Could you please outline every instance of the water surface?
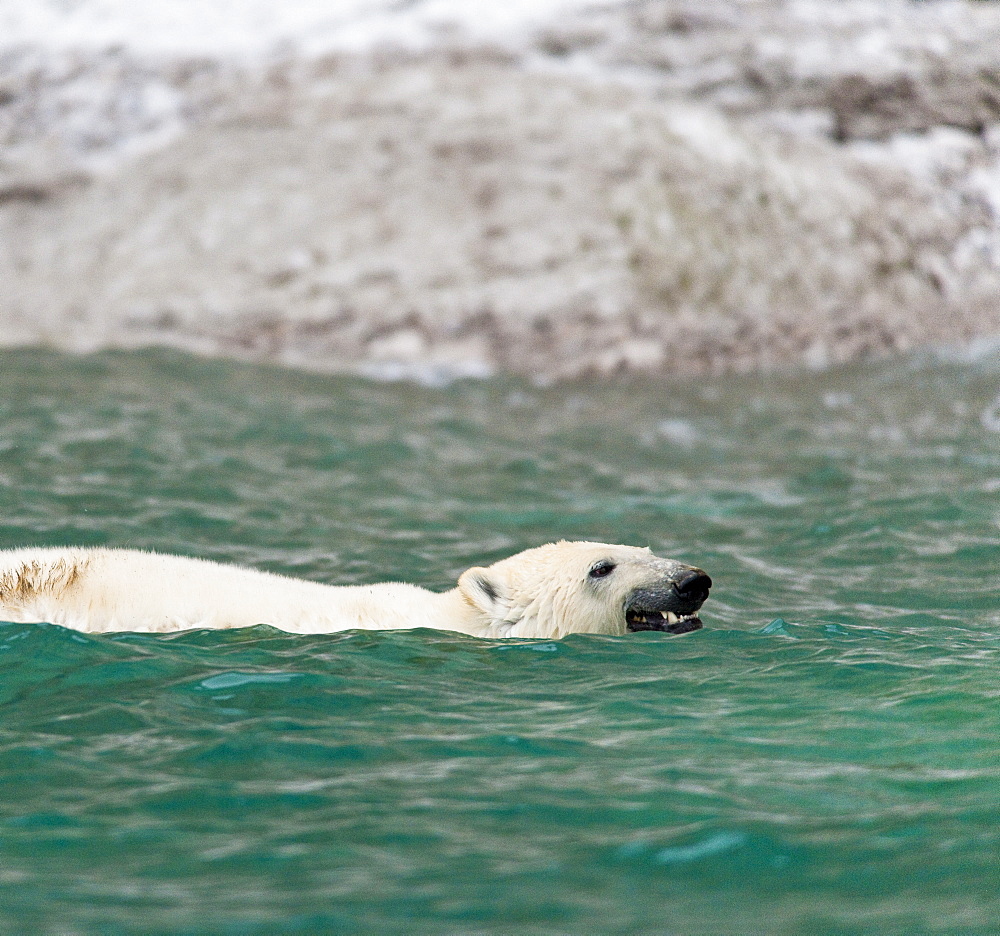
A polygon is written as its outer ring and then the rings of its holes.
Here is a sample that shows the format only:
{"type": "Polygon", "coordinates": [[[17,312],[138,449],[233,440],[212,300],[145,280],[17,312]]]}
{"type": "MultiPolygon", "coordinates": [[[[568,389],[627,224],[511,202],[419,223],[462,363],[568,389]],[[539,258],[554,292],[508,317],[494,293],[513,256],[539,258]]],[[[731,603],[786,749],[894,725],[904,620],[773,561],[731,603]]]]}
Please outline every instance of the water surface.
{"type": "Polygon", "coordinates": [[[90,636],[47,625],[0,624],[0,931],[11,934],[693,934],[996,933],[1000,910],[999,654],[1000,650],[1000,433],[994,431],[1000,371],[994,364],[906,363],[795,377],[580,384],[545,389],[500,381],[435,389],[304,374],[156,352],[77,358],[24,350],[0,354],[0,546],[72,543],[158,548],[348,585],[395,578],[446,589],[464,569],[561,536],[633,543],[707,568],[717,584],[694,635],[574,636],[562,641],[493,641],[428,631],[295,637],[264,627],[234,632],[90,636]]]}

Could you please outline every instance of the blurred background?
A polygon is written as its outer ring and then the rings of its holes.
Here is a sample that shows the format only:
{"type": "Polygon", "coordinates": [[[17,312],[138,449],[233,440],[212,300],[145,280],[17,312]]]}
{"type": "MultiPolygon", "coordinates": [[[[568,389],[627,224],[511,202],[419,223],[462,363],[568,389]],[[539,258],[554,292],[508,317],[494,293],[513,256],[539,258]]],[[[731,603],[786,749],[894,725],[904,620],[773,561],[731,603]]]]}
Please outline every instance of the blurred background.
{"type": "Polygon", "coordinates": [[[970,0],[557,0],[481,3],[464,0],[299,0],[278,4],[255,0],[5,0],[0,18],[0,342],[80,350],[153,344],[379,376],[440,380],[513,371],[539,380],[623,372],[679,374],[826,365],[934,346],[993,354],[1000,329],[1000,5],[970,0]]]}

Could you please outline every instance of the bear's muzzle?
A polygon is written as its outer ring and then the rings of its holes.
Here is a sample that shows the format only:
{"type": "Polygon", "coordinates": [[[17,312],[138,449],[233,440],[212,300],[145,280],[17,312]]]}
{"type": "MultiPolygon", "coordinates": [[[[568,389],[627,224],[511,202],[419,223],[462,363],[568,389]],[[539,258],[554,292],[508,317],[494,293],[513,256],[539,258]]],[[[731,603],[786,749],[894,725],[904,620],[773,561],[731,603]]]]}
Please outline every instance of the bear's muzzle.
{"type": "Polygon", "coordinates": [[[702,570],[688,566],[660,587],[645,587],[633,590],[626,599],[625,612],[627,630],[632,632],[648,630],[679,634],[687,633],[701,628],[703,624],[696,614],[708,596],[713,580],[702,570]]]}

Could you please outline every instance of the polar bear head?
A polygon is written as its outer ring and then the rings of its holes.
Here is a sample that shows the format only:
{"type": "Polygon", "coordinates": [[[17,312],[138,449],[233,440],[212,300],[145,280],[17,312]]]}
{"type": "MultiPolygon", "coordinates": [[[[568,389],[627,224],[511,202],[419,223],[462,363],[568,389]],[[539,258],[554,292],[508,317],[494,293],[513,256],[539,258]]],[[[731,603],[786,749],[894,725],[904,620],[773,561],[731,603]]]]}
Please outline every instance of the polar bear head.
{"type": "Polygon", "coordinates": [[[487,567],[470,568],[459,579],[458,590],[479,617],[483,636],[526,637],[559,637],[575,632],[621,635],[631,631],[654,630],[677,634],[695,630],[703,626],[695,614],[708,596],[711,580],[701,569],[652,555],[650,549],[597,543],[561,541],[522,552],[487,567]]]}

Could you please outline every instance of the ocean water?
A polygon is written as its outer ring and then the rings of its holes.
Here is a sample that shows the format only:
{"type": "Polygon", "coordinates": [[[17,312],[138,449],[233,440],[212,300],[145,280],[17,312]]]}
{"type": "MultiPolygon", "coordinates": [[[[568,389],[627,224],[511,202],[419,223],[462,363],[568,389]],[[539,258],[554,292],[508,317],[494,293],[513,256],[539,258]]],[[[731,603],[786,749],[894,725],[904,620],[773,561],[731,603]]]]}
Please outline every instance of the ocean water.
{"type": "Polygon", "coordinates": [[[398,579],[446,589],[461,570],[561,536],[632,543],[706,567],[716,582],[699,633],[506,642],[428,631],[292,636],[264,627],[232,632],[91,636],[48,625],[0,624],[0,932],[7,934],[567,934],[998,934],[1000,929],[1000,371],[995,362],[909,362],[798,376],[537,386],[500,380],[433,388],[313,375],[154,351],[69,357],[33,350],[0,352],[0,546],[71,543],[145,547],[209,557],[341,584],[398,579]]]}

